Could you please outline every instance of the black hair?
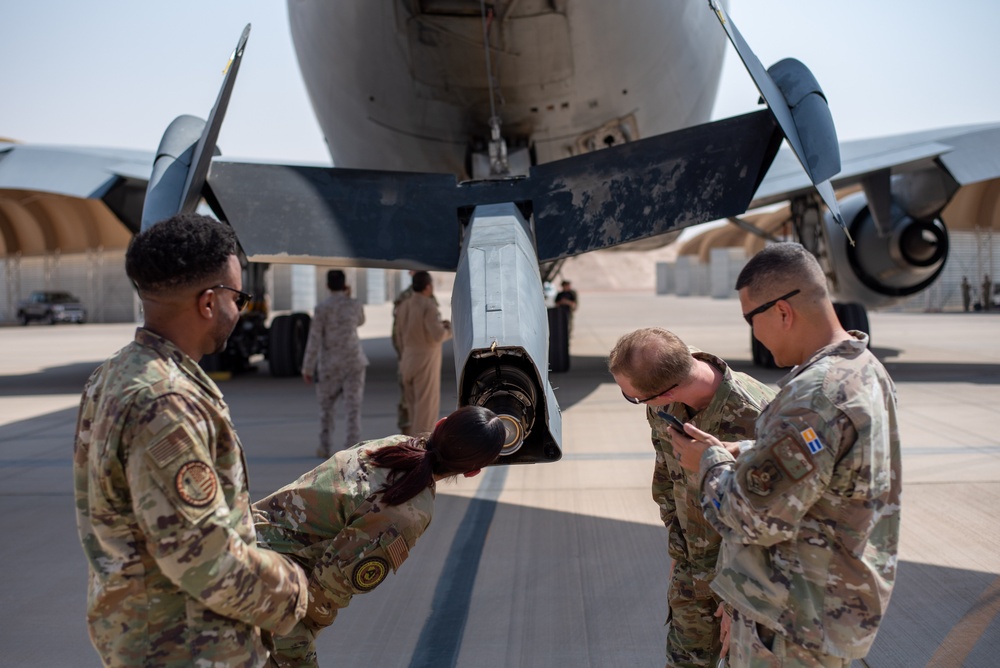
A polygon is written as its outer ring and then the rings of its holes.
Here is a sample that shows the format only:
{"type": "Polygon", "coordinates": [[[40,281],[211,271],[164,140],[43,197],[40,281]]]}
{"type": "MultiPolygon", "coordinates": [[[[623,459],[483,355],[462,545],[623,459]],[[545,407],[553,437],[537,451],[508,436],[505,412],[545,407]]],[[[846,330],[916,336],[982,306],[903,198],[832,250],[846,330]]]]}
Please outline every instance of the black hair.
{"type": "Polygon", "coordinates": [[[380,490],[383,502],[390,506],[404,503],[434,484],[434,475],[445,476],[467,473],[485,467],[497,459],[506,439],[506,430],[501,419],[488,409],[477,406],[466,406],[459,409],[437,424],[432,433],[395,445],[367,452],[369,457],[376,467],[391,469],[386,486],[380,490]]]}
{"type": "Polygon", "coordinates": [[[326,279],[328,289],[332,291],[344,291],[346,284],[346,278],[344,272],[340,270],[329,270],[326,279]]]}
{"type": "Polygon", "coordinates": [[[161,292],[197,284],[224,274],[229,256],[237,254],[237,238],[231,227],[206,216],[190,213],[177,215],[158,223],[134,236],[130,242],[126,254],[126,273],[140,292],[161,292]]]}
{"type": "Polygon", "coordinates": [[[412,287],[414,292],[422,292],[426,287],[432,283],[431,275],[426,271],[418,271],[412,275],[412,287]]]}

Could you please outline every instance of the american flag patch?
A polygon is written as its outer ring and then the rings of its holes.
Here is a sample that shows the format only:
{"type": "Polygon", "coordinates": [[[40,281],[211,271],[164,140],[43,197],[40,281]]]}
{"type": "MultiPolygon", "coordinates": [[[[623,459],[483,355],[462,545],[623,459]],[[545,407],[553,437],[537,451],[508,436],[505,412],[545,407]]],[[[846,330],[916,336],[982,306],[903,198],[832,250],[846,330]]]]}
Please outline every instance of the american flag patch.
{"type": "Polygon", "coordinates": [[[148,448],[148,452],[158,466],[164,467],[180,455],[188,451],[193,445],[193,440],[185,430],[179,429],[148,448]]]}
{"type": "Polygon", "coordinates": [[[399,536],[394,540],[385,548],[386,552],[389,557],[394,573],[408,557],[408,547],[405,540],[402,536],[399,536]]]}
{"type": "Polygon", "coordinates": [[[808,448],[811,454],[815,454],[823,450],[825,448],[812,428],[808,428],[800,432],[800,433],[808,448]]]}

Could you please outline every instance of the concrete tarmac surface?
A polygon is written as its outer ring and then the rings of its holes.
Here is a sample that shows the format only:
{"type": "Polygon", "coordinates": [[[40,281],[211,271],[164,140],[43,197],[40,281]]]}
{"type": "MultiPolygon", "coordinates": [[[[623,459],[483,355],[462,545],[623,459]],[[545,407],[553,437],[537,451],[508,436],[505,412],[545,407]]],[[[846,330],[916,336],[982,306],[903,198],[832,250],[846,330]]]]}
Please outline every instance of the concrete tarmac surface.
{"type": "MultiPolygon", "coordinates": [[[[575,319],[569,372],[550,376],[563,411],[564,459],[554,464],[490,468],[483,476],[440,485],[434,520],[401,569],[371,593],[356,597],[319,639],[320,665],[355,667],[596,668],[664,665],[667,558],[666,534],[649,491],[654,456],[642,408],[625,402],[605,367],[606,354],[620,335],[640,326],[664,325],[692,345],[726,358],[735,367],[774,383],[784,372],[754,370],[750,364],[749,334],[736,301],[606,291],[583,294],[575,319]]],[[[922,314],[871,313],[873,348],[897,382],[904,457],[903,529],[897,585],[873,651],[856,667],[988,668],[1000,663],[1000,313],[922,314]]],[[[80,389],[93,368],[131,339],[134,325],[37,326],[0,328],[0,636],[4,666],[99,667],[85,624],[86,564],[77,538],[72,494],[71,453],[80,389]]],[[[272,379],[263,360],[258,371],[220,382],[247,453],[252,499],[260,498],[317,465],[318,408],[313,388],[296,379],[272,379]]],[[[363,437],[373,438],[395,433],[397,393],[395,359],[389,340],[391,305],[366,306],[367,323],[361,331],[370,361],[363,410],[363,437]]],[[[445,351],[442,412],[456,406],[450,342],[445,351]]],[[[449,298],[439,295],[446,318],[449,298]]]]}

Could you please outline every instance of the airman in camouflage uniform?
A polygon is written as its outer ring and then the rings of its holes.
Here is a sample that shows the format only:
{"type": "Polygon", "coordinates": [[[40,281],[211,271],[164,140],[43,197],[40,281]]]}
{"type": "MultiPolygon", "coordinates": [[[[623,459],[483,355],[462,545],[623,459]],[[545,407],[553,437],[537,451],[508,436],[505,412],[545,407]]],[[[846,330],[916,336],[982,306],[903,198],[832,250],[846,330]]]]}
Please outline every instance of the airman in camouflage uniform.
{"type": "Polygon", "coordinates": [[[358,300],[352,299],[342,270],[330,270],[327,275],[327,284],[332,294],[316,307],[310,328],[302,366],[302,375],[307,384],[315,380],[320,412],[320,430],[317,456],[324,458],[329,456],[334,427],[335,406],[338,399],[343,398],[346,425],[345,448],[357,443],[361,436],[361,415],[366,369],[369,362],[360,343],[357,330],[365,321],[363,306],[358,300]]]}
{"type": "Polygon", "coordinates": [[[246,467],[242,447],[219,389],[197,363],[195,357],[222,349],[244,303],[233,232],[213,219],[182,215],[158,224],[134,238],[126,256],[129,277],[138,284],[146,315],[146,328],[139,328],[133,341],[96,370],[85,385],[77,426],[73,465],[77,521],[82,547],[89,563],[88,621],[91,639],[106,666],[182,667],[195,665],[259,667],[269,658],[260,629],[284,634],[306,613],[308,598],[306,575],[296,564],[281,555],[257,548],[249,503],[246,467]],[[176,276],[160,276],[163,263],[149,261],[150,256],[177,261],[195,282],[175,284],[176,276]],[[207,274],[196,273],[200,262],[208,262],[207,274]]]}
{"type": "Polygon", "coordinates": [[[396,572],[431,521],[434,501],[434,487],[429,487],[406,503],[395,506],[381,504],[376,492],[386,485],[390,469],[376,468],[369,461],[367,451],[406,442],[410,438],[400,435],[362,443],[338,453],[291,484],[253,504],[259,545],[291,556],[310,573],[309,587],[315,606],[310,608],[309,615],[292,630],[275,639],[275,663],[280,666],[318,666],[314,642],[318,630],[333,623],[339,609],[347,607],[353,595],[371,591],[391,572],[396,572]]]}
{"type": "Polygon", "coordinates": [[[735,608],[731,666],[846,666],[868,653],[887,607],[895,577],[900,519],[901,470],[894,386],[884,368],[867,348],[867,335],[842,330],[827,296],[825,280],[816,260],[795,243],[767,247],[747,264],[737,283],[746,318],[778,364],[798,364],[779,384],[779,393],[757,420],[755,445],[736,460],[719,442],[701,433],[676,444],[685,467],[700,467],[705,515],[723,536],[723,548],[713,589],[735,608]]]}
{"type": "Polygon", "coordinates": [[[432,519],[435,496],[435,481],[461,473],[470,477],[498,456],[506,435],[503,424],[493,413],[480,407],[463,407],[438,424],[427,441],[400,435],[362,443],[340,452],[294,482],[252,505],[259,544],[290,556],[309,573],[310,603],[306,618],[291,631],[276,637],[272,665],[291,668],[318,666],[314,639],[320,630],[332,624],[339,610],[347,606],[354,595],[370,592],[392,572],[397,572],[432,519]],[[412,466],[406,469],[401,460],[409,458],[412,466]]]}
{"type": "Polygon", "coordinates": [[[647,399],[647,419],[650,425],[656,458],[652,486],[653,499],[659,505],[661,518],[668,530],[668,553],[674,562],[668,587],[667,666],[715,667],[721,653],[720,618],[715,617],[720,601],[709,588],[715,573],[721,538],[702,514],[697,476],[682,468],[673,450],[674,430],[664,415],[670,415],[726,440],[752,437],[754,424],[762,409],[774,394],[772,389],[745,374],[732,371],[722,359],[707,353],[689,349],[673,334],[662,329],[648,328],[623,337],[612,353],[609,366],[627,398],[642,387],[651,386],[657,389],[642,391],[641,397],[669,386],[667,391],[647,399]],[[675,388],[676,376],[638,383],[644,373],[658,366],[649,362],[652,351],[660,351],[658,355],[675,357],[676,371],[687,370],[675,388]]]}

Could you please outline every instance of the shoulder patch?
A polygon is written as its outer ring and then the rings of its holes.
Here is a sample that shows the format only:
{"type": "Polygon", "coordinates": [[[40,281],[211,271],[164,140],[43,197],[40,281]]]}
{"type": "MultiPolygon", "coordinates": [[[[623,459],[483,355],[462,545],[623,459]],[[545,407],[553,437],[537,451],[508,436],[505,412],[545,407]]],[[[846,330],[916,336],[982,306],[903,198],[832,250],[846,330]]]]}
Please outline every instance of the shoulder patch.
{"type": "Polygon", "coordinates": [[[361,561],[355,568],[352,575],[352,582],[356,589],[363,593],[371,590],[378,586],[387,577],[389,570],[389,564],[383,559],[379,557],[370,557],[361,561]]]}
{"type": "Polygon", "coordinates": [[[767,496],[773,491],[775,484],[782,479],[782,474],[773,461],[769,459],[763,462],[758,466],[750,466],[746,474],[747,490],[758,496],[767,496]]]}
{"type": "MultiPolygon", "coordinates": [[[[794,481],[800,480],[815,470],[815,466],[810,453],[806,451],[804,445],[790,436],[786,436],[772,446],[771,451],[775,456],[778,466],[794,481]]],[[[810,428],[804,431],[812,431],[810,428]]]]}
{"type": "Polygon", "coordinates": [[[209,505],[214,501],[218,487],[218,481],[212,468],[206,463],[200,460],[192,460],[181,465],[176,474],[174,480],[176,490],[181,500],[188,505],[198,508],[203,508],[209,505]]]}
{"type": "Polygon", "coordinates": [[[800,432],[800,433],[809,450],[812,454],[816,454],[825,448],[813,429],[810,427],[800,432]]]}
{"type": "Polygon", "coordinates": [[[385,549],[391,563],[393,571],[396,572],[408,556],[408,546],[403,536],[397,536],[394,540],[387,545],[385,549]]]}

